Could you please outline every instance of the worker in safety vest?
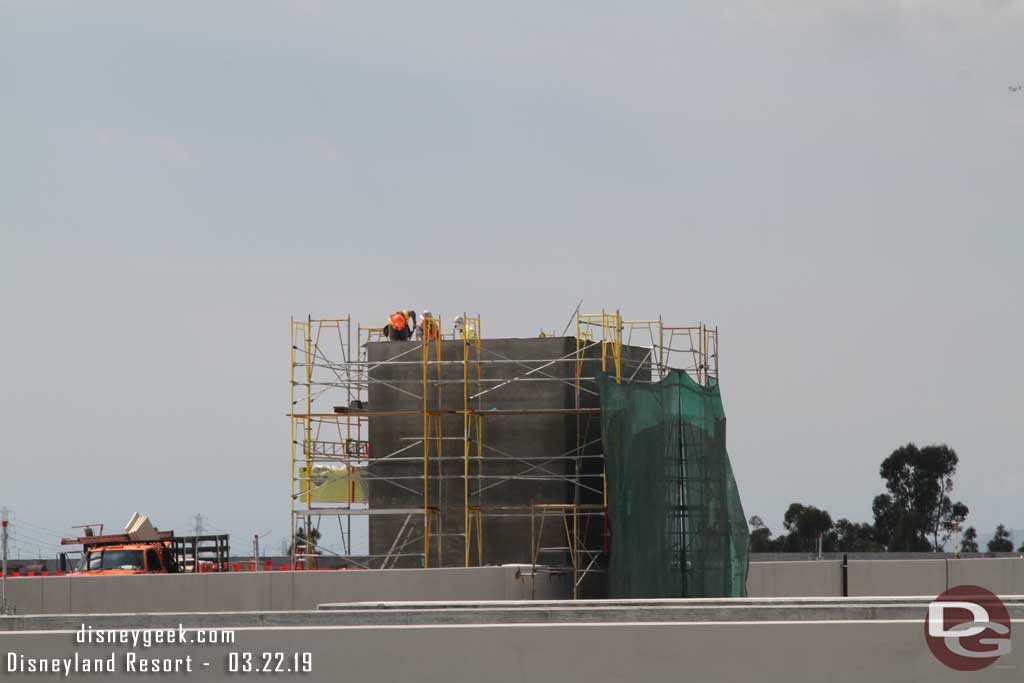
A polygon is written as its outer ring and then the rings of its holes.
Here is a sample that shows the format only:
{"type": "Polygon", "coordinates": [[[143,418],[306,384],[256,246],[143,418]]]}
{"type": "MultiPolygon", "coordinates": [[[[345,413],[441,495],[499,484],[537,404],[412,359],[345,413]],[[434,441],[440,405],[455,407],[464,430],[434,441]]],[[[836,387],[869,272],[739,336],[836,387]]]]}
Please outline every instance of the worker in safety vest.
{"type": "Polygon", "coordinates": [[[391,314],[383,331],[384,337],[391,341],[406,341],[411,339],[413,335],[413,331],[416,326],[416,316],[415,311],[405,310],[401,310],[391,314]]]}
{"type": "Polygon", "coordinates": [[[425,336],[431,340],[435,340],[439,339],[439,322],[434,318],[428,309],[423,309],[419,322],[416,326],[416,336],[417,340],[422,341],[425,336]]]}

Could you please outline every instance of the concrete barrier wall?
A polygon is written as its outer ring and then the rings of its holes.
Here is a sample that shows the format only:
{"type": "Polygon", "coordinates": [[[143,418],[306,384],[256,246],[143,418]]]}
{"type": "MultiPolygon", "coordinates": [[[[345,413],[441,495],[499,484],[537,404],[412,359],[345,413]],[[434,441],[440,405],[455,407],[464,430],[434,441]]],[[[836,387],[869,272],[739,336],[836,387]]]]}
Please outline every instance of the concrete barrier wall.
{"type": "Polygon", "coordinates": [[[966,559],[966,560],[949,560],[949,587],[966,584],[980,586],[1000,595],[1024,594],[1024,559],[966,559]]]}
{"type": "Polygon", "coordinates": [[[850,596],[898,596],[937,595],[947,589],[947,560],[888,561],[884,560],[870,560],[866,561],[849,561],[848,583],[850,596]]]}
{"type": "Polygon", "coordinates": [[[802,562],[759,562],[750,564],[747,582],[748,597],[830,597],[842,595],[842,563],[837,561],[806,561],[802,562]]]}
{"type": "MultiPolygon", "coordinates": [[[[229,681],[232,662],[251,653],[254,667],[275,662],[261,653],[282,653],[284,668],[281,673],[257,674],[258,678],[277,681],[415,681],[422,683],[556,681],[563,683],[599,683],[606,681],[756,681],[762,683],[891,681],[933,683],[969,681],[1020,681],[1024,655],[1016,648],[983,673],[967,674],[946,667],[933,656],[925,644],[922,618],[906,622],[814,622],[616,623],[582,624],[538,623],[507,625],[356,626],[335,628],[263,627],[236,631],[233,645],[158,645],[146,649],[117,645],[77,645],[70,631],[25,631],[0,634],[0,649],[19,658],[115,657],[116,673],[96,675],[96,680],[229,681]],[[126,672],[128,651],[140,658],[176,661],[189,656],[193,672],[146,675],[126,672]],[[311,673],[290,672],[296,653],[309,653],[311,673]]],[[[6,655],[1,679],[15,681],[52,680],[55,676],[6,671],[6,655]]]]}
{"type": "Polygon", "coordinates": [[[529,567],[486,567],[417,570],[272,572],[214,574],[30,577],[9,578],[7,582],[8,603],[13,603],[18,614],[88,614],[134,612],[139,613],[279,610],[308,610],[328,602],[452,600],[493,600],[562,599],[571,594],[566,577],[540,572],[533,587],[529,567]]]}
{"type": "MultiPolygon", "coordinates": [[[[852,597],[883,596],[934,596],[954,586],[967,584],[980,586],[1000,595],[1024,595],[1024,558],[988,558],[958,560],[850,560],[848,564],[848,595],[852,597]]],[[[842,597],[842,562],[834,560],[814,561],[758,562],[750,564],[747,585],[749,597],[842,597]]]]}
{"type": "MultiPolygon", "coordinates": [[[[86,614],[132,612],[187,612],[315,609],[318,604],[332,602],[455,600],[558,599],[570,596],[567,577],[539,573],[534,591],[529,567],[489,567],[371,571],[276,572],[182,575],[24,577],[8,579],[8,598],[20,614],[86,614]]],[[[979,585],[1001,595],[1024,595],[1024,559],[939,560],[850,560],[847,580],[849,596],[934,596],[955,585],[979,585]]],[[[842,562],[833,560],[816,561],[760,562],[750,564],[747,585],[749,597],[842,597],[842,562]]]]}

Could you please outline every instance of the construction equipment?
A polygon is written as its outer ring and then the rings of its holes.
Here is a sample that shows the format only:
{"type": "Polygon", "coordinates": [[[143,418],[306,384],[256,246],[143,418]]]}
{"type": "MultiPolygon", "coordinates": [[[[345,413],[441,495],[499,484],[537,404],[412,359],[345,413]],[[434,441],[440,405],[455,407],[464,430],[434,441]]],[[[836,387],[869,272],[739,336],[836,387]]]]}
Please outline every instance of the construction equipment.
{"type": "Polygon", "coordinates": [[[97,535],[91,527],[86,528],[85,536],[61,539],[61,545],[82,545],[78,562],[72,562],[75,552],[61,553],[59,561],[61,571],[78,575],[157,574],[192,572],[219,572],[228,570],[229,538],[227,534],[211,535],[176,536],[173,531],[160,531],[148,523],[148,519],[135,514],[130,521],[124,534],[104,534],[97,535]]]}

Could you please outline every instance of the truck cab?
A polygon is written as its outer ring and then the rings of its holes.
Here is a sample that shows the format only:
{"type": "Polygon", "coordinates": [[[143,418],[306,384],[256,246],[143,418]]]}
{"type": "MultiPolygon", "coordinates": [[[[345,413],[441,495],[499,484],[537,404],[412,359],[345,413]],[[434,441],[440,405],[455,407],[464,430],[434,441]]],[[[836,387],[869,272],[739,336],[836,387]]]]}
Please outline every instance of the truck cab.
{"type": "Polygon", "coordinates": [[[179,571],[174,557],[167,544],[160,542],[143,542],[93,546],[84,552],[75,573],[87,575],[109,575],[175,573],[179,571]]]}

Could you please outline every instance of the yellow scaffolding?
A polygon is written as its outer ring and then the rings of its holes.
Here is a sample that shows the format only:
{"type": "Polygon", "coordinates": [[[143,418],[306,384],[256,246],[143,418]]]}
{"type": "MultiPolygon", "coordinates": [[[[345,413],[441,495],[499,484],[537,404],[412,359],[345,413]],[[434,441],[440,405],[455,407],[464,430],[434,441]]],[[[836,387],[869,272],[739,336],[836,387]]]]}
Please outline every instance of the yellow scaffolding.
{"type": "Polygon", "coordinates": [[[422,337],[381,363],[370,364],[366,345],[383,340],[383,328],[355,326],[356,348],[352,349],[352,322],[349,317],[291,320],[291,482],[292,554],[295,565],[314,566],[325,549],[318,542],[321,517],[337,515],[343,538],[343,559],[365,566],[395,567],[410,547],[419,546],[422,567],[443,566],[445,536],[462,536],[462,566],[483,565],[485,520],[492,517],[530,517],[531,537],[528,560],[536,568],[543,555],[567,556],[575,597],[585,576],[599,569],[607,538],[607,479],[598,440],[588,440],[591,421],[599,417],[594,367],[615,377],[616,382],[659,381],[672,368],[686,372],[702,385],[718,380],[718,329],[704,326],[672,326],[658,319],[624,320],[619,311],[575,314],[575,350],[560,359],[508,359],[489,351],[483,339],[481,318],[464,315],[455,335],[444,334],[439,316],[422,320],[422,337]],[[367,435],[369,420],[419,416],[421,421],[420,508],[379,509],[345,500],[329,505],[314,499],[321,483],[312,481],[317,467],[346,467],[345,471],[324,481],[355,480],[370,489],[388,482],[412,492],[403,482],[375,472],[377,463],[411,462],[407,445],[392,453],[371,453],[367,435]],[[575,447],[563,453],[530,458],[497,450],[485,443],[485,416],[560,415],[576,417],[575,447]],[[518,381],[567,382],[575,396],[571,408],[483,409],[482,396],[518,381]],[[521,505],[484,505],[483,491],[509,481],[550,481],[557,475],[571,485],[571,500],[557,503],[523,500],[521,505]],[[406,517],[385,555],[356,558],[352,548],[351,517],[387,514],[406,517]],[[418,399],[419,410],[377,411],[367,408],[369,388],[376,381],[418,399]],[[373,369],[403,362],[420,364],[419,393],[371,376],[373,369]],[[566,545],[544,546],[545,518],[560,517],[566,545]],[[445,470],[445,462],[457,459],[445,453],[444,443],[461,440],[460,472],[445,470]],[[523,464],[519,474],[485,473],[489,460],[523,464]],[[456,384],[462,393],[459,409],[445,406],[443,387],[456,384]],[[444,417],[462,417],[461,436],[444,436],[444,417]],[[462,529],[450,534],[443,526],[450,512],[460,513],[462,529]],[[487,365],[523,368],[510,379],[507,370],[488,380],[487,365]],[[446,500],[446,484],[458,477],[461,501],[446,500]],[[571,362],[571,378],[546,372],[553,364],[571,362]],[[545,464],[550,461],[566,462],[566,474],[554,475],[545,464]],[[444,343],[461,345],[461,357],[445,358],[444,343]],[[422,537],[415,537],[411,518],[422,515],[422,537]],[[344,403],[327,410],[318,407],[341,397],[344,403]],[[600,457],[600,468],[586,470],[584,463],[600,457]],[[327,350],[327,340],[334,342],[333,353],[327,350]],[[623,354],[623,346],[630,348],[628,360],[623,354]],[[347,534],[340,520],[348,520],[347,534]]]}
{"type": "MultiPolygon", "coordinates": [[[[436,396],[437,410],[442,407],[442,345],[441,341],[432,335],[425,333],[422,343],[422,375],[423,381],[422,404],[423,434],[423,508],[424,520],[423,567],[430,567],[431,515],[433,509],[430,505],[429,469],[431,449],[431,443],[434,443],[439,457],[443,456],[443,426],[441,414],[430,407],[429,390],[431,355],[432,349],[437,373],[436,396]]],[[[439,562],[442,555],[442,549],[439,541],[438,554],[439,562]]],[[[440,521],[440,505],[435,509],[440,521]]],[[[436,318],[438,330],[441,324],[440,318],[436,318]]]]}
{"type": "MultiPolygon", "coordinates": [[[[293,565],[315,566],[319,555],[316,539],[320,533],[319,520],[325,513],[318,500],[330,490],[339,498],[348,490],[347,498],[332,502],[342,505],[341,509],[351,511],[356,498],[355,490],[369,459],[368,442],[365,436],[366,419],[357,413],[316,414],[314,404],[335,382],[326,382],[317,375],[326,373],[345,389],[346,408],[359,403],[361,381],[351,355],[351,322],[348,317],[317,319],[308,316],[306,320],[291,320],[291,375],[290,390],[291,454],[291,553],[293,565]],[[318,466],[336,468],[345,472],[344,477],[326,477],[321,481],[314,475],[318,466]],[[341,356],[335,362],[327,357],[326,348],[329,344],[341,356]],[[340,481],[349,481],[349,487],[336,487],[340,481]],[[317,496],[316,491],[332,485],[333,489],[327,489],[317,496]]],[[[347,551],[351,546],[351,516],[347,531],[341,529],[347,551]]]]}
{"type": "Polygon", "coordinates": [[[608,355],[610,350],[614,367],[614,373],[617,383],[621,381],[622,318],[618,311],[614,313],[603,312],[595,314],[587,314],[577,313],[576,318],[576,338],[577,358],[576,373],[578,378],[582,371],[583,351],[595,343],[600,343],[601,363],[602,372],[608,372],[608,355]]]}
{"type": "Polygon", "coordinates": [[[482,564],[483,548],[482,508],[478,507],[470,508],[470,456],[474,442],[476,446],[477,472],[481,471],[483,455],[483,416],[472,409],[470,395],[470,365],[474,366],[478,390],[482,377],[481,355],[482,351],[482,326],[480,317],[471,317],[464,314],[461,329],[461,337],[463,353],[462,361],[463,427],[463,458],[464,566],[469,567],[471,551],[473,526],[470,522],[471,515],[476,514],[478,564],[482,564]]]}

